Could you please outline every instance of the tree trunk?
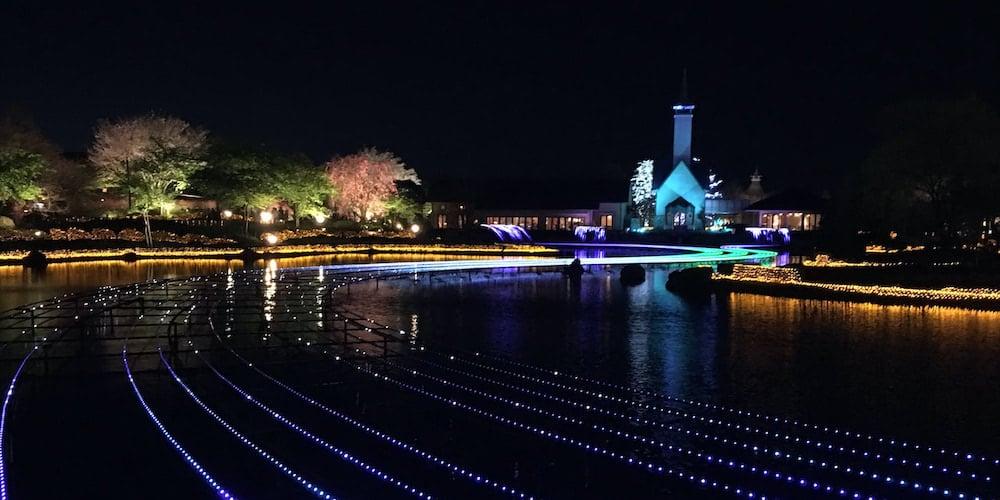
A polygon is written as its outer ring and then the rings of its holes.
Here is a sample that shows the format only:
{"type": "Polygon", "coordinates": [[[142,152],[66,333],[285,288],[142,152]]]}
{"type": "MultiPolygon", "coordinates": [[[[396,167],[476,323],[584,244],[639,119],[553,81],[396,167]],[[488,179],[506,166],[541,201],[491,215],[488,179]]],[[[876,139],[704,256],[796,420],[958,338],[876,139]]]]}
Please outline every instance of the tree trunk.
{"type": "Polygon", "coordinates": [[[249,207],[246,205],[244,205],[243,216],[244,214],[244,236],[248,237],[249,235],[249,207]]]}
{"type": "Polygon", "coordinates": [[[147,247],[153,247],[153,242],[151,232],[150,220],[149,218],[148,211],[143,211],[143,216],[145,235],[147,247]]]}
{"type": "Polygon", "coordinates": [[[126,182],[128,183],[127,192],[127,212],[130,213],[132,212],[132,205],[133,201],[132,196],[132,189],[131,187],[132,183],[131,174],[130,163],[128,158],[125,159],[126,177],[126,182]]]}

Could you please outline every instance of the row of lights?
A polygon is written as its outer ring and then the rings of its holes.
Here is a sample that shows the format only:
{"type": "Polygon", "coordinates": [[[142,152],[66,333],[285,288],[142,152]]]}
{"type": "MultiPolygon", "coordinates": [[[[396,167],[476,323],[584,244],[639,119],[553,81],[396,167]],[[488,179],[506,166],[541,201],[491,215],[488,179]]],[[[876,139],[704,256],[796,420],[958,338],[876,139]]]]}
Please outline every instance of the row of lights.
{"type": "MultiPolygon", "coordinates": [[[[552,400],[588,411],[594,411],[608,416],[620,418],[639,425],[649,425],[682,434],[693,435],[699,438],[732,446],[738,449],[751,450],[756,453],[763,453],[773,458],[778,458],[800,463],[804,460],[810,465],[816,465],[850,474],[855,474],[863,478],[879,479],[879,473],[869,474],[862,470],[857,470],[834,463],[830,463],[820,460],[771,449],[750,443],[733,440],[716,435],[689,430],[676,426],[631,416],[622,413],[596,407],[589,404],[570,400],[542,392],[516,386],[447,367],[425,360],[420,360],[443,369],[456,372],[472,378],[530,394],[534,396],[552,400]]],[[[603,426],[593,425],[593,429],[610,434],[680,453],[686,452],[683,448],[638,435],[603,426]]],[[[926,487],[929,492],[942,491],[932,485],[922,485],[918,482],[898,478],[894,480],[889,476],[888,484],[919,489],[926,487]]],[[[639,404],[639,406],[705,422],[705,417],[639,404]]],[[[702,458],[703,453],[695,450],[686,450],[687,454],[702,458]]],[[[538,410],[522,402],[519,407],[534,411],[538,410]]],[[[772,438],[781,439],[781,435],[773,434],[772,438]]],[[[604,397],[611,400],[621,399],[611,396],[604,397]]],[[[816,442],[817,447],[822,449],[823,443],[816,442]]],[[[716,420],[709,419],[709,423],[720,423],[716,420]]],[[[869,457],[869,452],[862,452],[863,456],[869,457]]],[[[794,438],[795,443],[800,443],[800,438],[794,438]]],[[[783,439],[788,440],[791,436],[785,435],[783,439]]],[[[958,471],[957,475],[962,478],[962,472],[958,471]]],[[[826,445],[828,449],[833,449],[832,445],[826,445]]],[[[930,469],[934,471],[934,466],[930,464],[930,469]]],[[[944,472],[948,472],[948,468],[944,467],[944,472]]],[[[812,444],[808,439],[805,444],[812,444]]],[[[850,450],[856,454],[858,450],[850,450]]],[[[720,457],[716,457],[717,463],[720,457]]],[[[977,476],[972,474],[973,479],[977,476]]]]}
{"type": "MultiPolygon", "coordinates": [[[[950,471],[959,477],[975,478],[976,477],[975,473],[969,475],[963,476],[962,472],[959,468],[958,470],[950,471]]],[[[603,397],[608,398],[613,400],[616,399],[623,401],[625,401],[621,398],[616,398],[612,396],[609,396],[598,393],[594,393],[599,397],[603,397]]],[[[380,328],[391,329],[384,325],[380,325],[369,319],[366,320],[370,322],[380,328]]],[[[936,470],[940,470],[943,472],[949,472],[948,467],[941,467],[936,470]]],[[[935,466],[932,464],[927,464],[928,470],[935,470],[935,466]]],[[[913,487],[918,489],[922,486],[918,483],[911,483],[913,487]]],[[[899,480],[899,484],[902,486],[906,486],[907,484],[905,480],[899,480]]],[[[899,463],[895,461],[894,457],[888,457],[888,462],[899,463]]],[[[863,456],[869,457],[872,455],[868,452],[862,451],[863,456]]],[[[966,457],[967,460],[972,460],[973,458],[972,454],[967,454],[966,457]]],[[[935,487],[931,486],[926,490],[931,492],[935,491],[935,487]]],[[[824,443],[816,442],[817,447],[822,447],[824,443]]],[[[488,382],[495,383],[495,380],[484,379],[483,380],[488,382]]],[[[765,417],[769,419],[773,418],[775,421],[780,420],[776,417],[765,417]]],[[[862,476],[865,476],[865,472],[861,471],[858,473],[862,476]]],[[[873,456],[877,458],[881,458],[881,455],[877,454],[873,456]]],[[[903,459],[901,463],[906,464],[908,460],[903,459]]],[[[538,370],[548,373],[550,371],[542,369],[538,370]]],[[[859,438],[863,436],[859,433],[855,435],[859,438]]],[[[813,425],[813,428],[819,429],[821,427],[813,425]]],[[[784,438],[788,439],[792,436],[785,435],[784,438]]],[[[558,376],[560,372],[554,372],[554,375],[558,376]]],[[[796,442],[800,441],[799,437],[794,439],[796,442]]],[[[891,444],[895,444],[895,440],[890,440],[891,444]]],[[[915,464],[918,468],[921,464],[917,462],[915,464]]],[[[639,405],[641,406],[652,407],[651,405],[639,405]]],[[[742,414],[742,410],[734,410],[742,414]]],[[[850,450],[856,454],[858,450],[850,450]]],[[[809,444],[811,440],[806,440],[806,443],[809,444]]],[[[449,370],[451,368],[444,367],[440,367],[449,370]]],[[[876,474],[872,475],[876,478],[879,476],[876,474]]],[[[799,425],[798,421],[793,422],[797,425],[799,425]]],[[[919,446],[915,446],[914,449],[919,449],[919,446]]],[[[807,424],[802,424],[806,427],[810,426],[807,424]]],[[[827,428],[822,428],[826,431],[830,430],[827,428]]],[[[986,480],[988,481],[991,479],[987,476],[986,480]]],[[[908,446],[904,441],[903,446],[908,446]]],[[[868,435],[868,439],[872,439],[872,437],[868,435]]],[[[513,374],[516,376],[520,376],[520,374],[513,374]]],[[[780,438],[780,434],[775,436],[780,438]]],[[[791,455],[787,455],[787,457],[791,458],[791,455]]],[[[849,467],[846,472],[850,472],[849,467]]],[[[880,437],[879,442],[883,441],[880,437]]],[[[932,448],[927,447],[928,451],[932,448]]],[[[558,386],[562,384],[553,384],[558,386]]],[[[591,391],[582,391],[588,393],[591,391]]],[[[729,409],[729,411],[734,411],[733,409],[729,409]]],[[[746,412],[748,415],[752,412],[746,412]]],[[[760,417],[760,414],[754,414],[760,417]]],[[[783,419],[787,422],[790,422],[786,419],[783,419]]],[[[832,448],[832,446],[827,446],[828,448],[832,448]]],[[[454,359],[453,355],[450,359],[454,359]]],[[[562,387],[568,388],[568,386],[564,386],[562,387]]],[[[847,436],[851,433],[846,433],[847,436]]],[[[460,372],[467,374],[467,372],[460,372]]],[[[728,427],[732,425],[727,424],[728,427]]],[[[957,457],[958,455],[956,452],[955,454],[957,457]]],[[[471,376],[478,378],[474,375],[471,376]]],[[[507,373],[513,373],[512,371],[507,373]]],[[[533,390],[528,392],[534,392],[533,390]]],[[[810,462],[814,462],[811,459],[810,462]]],[[[801,457],[798,458],[801,460],[801,457]]],[[[718,439],[716,436],[716,440],[718,439]]],[[[837,468],[836,466],[833,468],[837,468]]]]}
{"type": "Polygon", "coordinates": [[[1000,459],[988,459],[984,456],[965,452],[951,451],[892,438],[875,436],[816,424],[729,407],[680,398],[657,392],[580,376],[512,360],[505,357],[479,352],[471,353],[477,357],[487,358],[510,365],[530,370],[549,376],[560,377],[560,380],[568,379],[578,382],[583,382],[617,390],[661,398],[671,401],[763,420],[768,422],[781,423],[803,428],[861,440],[865,440],[902,448],[924,451],[931,454],[948,455],[968,461],[976,461],[1000,466],[1000,459]]]}
{"type": "MultiPolygon", "coordinates": [[[[786,482],[803,487],[815,489],[824,489],[830,493],[836,488],[831,485],[821,485],[817,482],[800,479],[795,483],[790,475],[783,476],[779,473],[772,473],[768,470],[724,460],[720,462],[718,458],[714,458],[709,455],[698,453],[698,458],[703,458],[711,464],[717,464],[728,465],[732,468],[756,473],[776,479],[784,477],[786,482]]],[[[582,421],[564,416],[512,400],[473,389],[442,379],[424,374],[424,376],[443,384],[464,389],[485,397],[508,403],[516,408],[527,409],[564,421],[584,425],[582,421]]],[[[448,399],[441,396],[380,374],[351,365],[355,368],[409,389],[415,390],[419,393],[441,400],[448,399]]],[[[611,456],[623,460],[627,459],[628,463],[636,463],[643,465],[642,461],[627,457],[622,454],[611,451],[611,456]]],[[[419,374],[414,370],[404,368],[383,360],[387,365],[392,366],[409,374],[419,374]]],[[[503,421],[515,422],[515,427],[526,429],[532,427],[504,417],[498,417],[503,421]]],[[[459,403],[457,405],[481,414],[484,411],[459,403]]],[[[654,464],[646,463],[646,470],[652,470],[654,464]]],[[[862,498],[862,494],[854,491],[854,498],[862,498]]],[[[847,495],[846,490],[839,489],[841,495],[847,495]]],[[[679,448],[671,447],[673,451],[684,452],[679,448]]],[[[456,405],[457,401],[450,399],[452,406],[456,405]]],[[[356,349],[355,351],[365,355],[364,351],[356,349]]],[[[687,454],[693,454],[695,451],[687,450],[687,454]]],[[[335,360],[340,361],[340,357],[336,355],[335,360]]],[[[542,430],[543,435],[549,431],[542,430]]],[[[662,472],[662,466],[658,470],[662,472]]],[[[298,341],[302,342],[301,337],[298,341]]],[[[621,435],[620,431],[616,434],[621,435]]]]}
{"type": "Polygon", "coordinates": [[[222,381],[245,399],[262,410],[276,420],[295,432],[330,452],[334,455],[374,475],[380,479],[418,497],[430,500],[431,496],[376,468],[366,463],[357,457],[314,434],[265,404],[232,382],[222,374],[212,365],[200,355],[199,350],[194,351],[206,366],[222,381]]]}
{"type": "MultiPolygon", "coordinates": [[[[614,395],[580,388],[574,386],[511,371],[465,359],[459,356],[444,354],[432,351],[427,352],[485,370],[589,396],[599,400],[612,401],[644,409],[650,409],[690,419],[705,420],[700,416],[676,411],[614,395]]],[[[787,434],[772,433],[771,438],[787,441],[792,440],[796,443],[803,443],[815,447],[820,450],[826,449],[831,451],[835,449],[868,459],[909,466],[930,471],[937,471],[966,479],[977,479],[977,473],[964,473],[962,469],[949,470],[949,467],[905,459],[898,460],[893,456],[884,456],[878,452],[854,449],[846,450],[842,447],[834,448],[832,443],[824,443],[818,440],[804,439],[787,434]]],[[[664,397],[668,400],[736,413],[750,417],[751,412],[710,405],[661,395],[656,392],[649,395],[664,397]]],[[[729,428],[750,429],[739,424],[728,423],[717,419],[710,419],[709,422],[724,425],[729,428]]],[[[821,427],[785,419],[779,421],[810,429],[817,430],[821,427]]],[[[754,413],[753,416],[769,421],[779,422],[778,418],[754,413]]],[[[557,376],[561,374],[557,371],[547,371],[557,376]]],[[[991,481],[991,476],[985,476],[984,481],[991,481]]],[[[972,454],[967,454],[967,460],[972,460],[972,454]]],[[[489,382],[496,383],[493,379],[483,379],[489,382]]],[[[830,428],[821,428],[828,433],[830,428]]],[[[862,434],[856,434],[857,438],[862,438],[862,434]]],[[[896,440],[888,440],[894,445],[896,440]]],[[[443,366],[443,369],[454,370],[443,366]]],[[[636,420],[631,417],[625,417],[631,420],[636,420]]],[[[475,376],[470,373],[465,376],[475,376]]],[[[712,439],[719,440],[718,436],[712,439]]],[[[914,450],[920,447],[915,445],[914,450]]],[[[884,442],[880,437],[879,442],[884,442]]]]}
{"type": "Polygon", "coordinates": [[[309,481],[245,436],[197,397],[176,373],[173,368],[160,351],[161,362],[167,369],[170,375],[193,401],[244,445],[250,448],[276,468],[315,496],[325,499],[330,499],[334,497],[309,481]]]}
{"type": "Polygon", "coordinates": [[[754,266],[736,265],[732,275],[714,274],[713,279],[722,281],[763,283],[768,284],[789,284],[799,287],[888,298],[948,301],[1000,301],[1000,290],[987,288],[965,288],[947,287],[939,289],[923,289],[892,286],[839,284],[802,281],[796,270],[791,268],[766,268],[762,266],[754,266]],[[780,269],[787,271],[776,272],[780,269]]]}
{"type": "Polygon", "coordinates": [[[122,360],[126,376],[140,404],[159,431],[164,437],[182,457],[214,491],[218,497],[225,499],[235,499],[236,497],[230,493],[217,481],[212,476],[177,440],[166,428],[147,403],[141,393],[135,381],[128,362],[127,355],[127,346],[123,346],[122,353],[122,360]]]}
{"type": "Polygon", "coordinates": [[[307,396],[263,371],[244,358],[235,351],[219,337],[216,331],[216,336],[221,344],[238,359],[260,375],[300,399],[330,415],[348,423],[353,426],[407,451],[433,464],[444,468],[476,482],[485,484],[516,497],[533,499],[534,497],[519,491],[514,488],[459,466],[420,449],[359,421],[347,415],[333,409],[314,399],[307,396]]]}
{"type": "MultiPolygon", "coordinates": [[[[724,465],[747,472],[760,474],[767,478],[779,479],[792,477],[791,475],[774,472],[755,466],[739,463],[702,452],[664,443],[642,436],[599,425],[590,425],[581,420],[537,407],[527,403],[476,389],[445,379],[403,367],[383,360],[384,363],[412,375],[424,377],[446,386],[459,389],[489,399],[505,403],[519,410],[532,412],[562,421],[589,428],[616,437],[623,438],[643,444],[653,445],[671,452],[695,456],[706,461],[711,465],[724,465]]],[[[545,393],[494,381],[473,375],[484,382],[494,382],[507,388],[524,392],[539,397],[582,409],[587,412],[596,412],[604,415],[626,419],[634,423],[650,425],[668,430],[682,431],[682,429],[646,419],[635,418],[621,413],[566,399],[545,393]]],[[[820,484],[800,477],[799,486],[820,484]]],[[[822,485],[829,491],[842,489],[831,485],[822,485]]],[[[786,457],[778,453],[777,458],[793,458],[790,454],[786,457]]],[[[710,436],[716,441],[721,439],[717,436],[710,436]]],[[[906,486],[906,480],[901,483],[906,486]]],[[[865,477],[863,471],[860,476],[865,477]]],[[[848,467],[847,472],[852,472],[848,467]]]]}

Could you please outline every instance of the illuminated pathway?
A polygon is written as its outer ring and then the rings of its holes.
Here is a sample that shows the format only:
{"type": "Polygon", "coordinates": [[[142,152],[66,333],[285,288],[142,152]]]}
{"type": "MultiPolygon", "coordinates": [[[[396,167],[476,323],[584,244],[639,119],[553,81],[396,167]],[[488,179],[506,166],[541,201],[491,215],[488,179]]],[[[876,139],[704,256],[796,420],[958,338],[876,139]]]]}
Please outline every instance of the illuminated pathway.
{"type": "MultiPolygon", "coordinates": [[[[2,319],[6,395],[0,415],[0,498],[71,497],[81,481],[91,481],[104,498],[134,497],[138,488],[157,488],[155,496],[243,498],[645,498],[717,496],[741,498],[997,498],[995,457],[783,418],[760,409],[726,407],[512,360],[495,354],[424,343],[396,325],[381,324],[344,304],[349,293],[353,303],[380,280],[418,280],[421,273],[457,273],[472,284],[480,276],[533,275],[570,264],[570,258],[512,258],[255,270],[105,289],[86,296],[67,296],[9,311],[2,319]],[[67,482],[42,481],[45,469],[54,459],[69,462],[67,482]],[[45,444],[21,436],[48,433],[45,444]]],[[[774,253],[742,248],[717,249],[637,245],[599,246],[604,249],[627,250],[645,255],[580,259],[584,265],[666,265],[767,259],[774,253]]]]}

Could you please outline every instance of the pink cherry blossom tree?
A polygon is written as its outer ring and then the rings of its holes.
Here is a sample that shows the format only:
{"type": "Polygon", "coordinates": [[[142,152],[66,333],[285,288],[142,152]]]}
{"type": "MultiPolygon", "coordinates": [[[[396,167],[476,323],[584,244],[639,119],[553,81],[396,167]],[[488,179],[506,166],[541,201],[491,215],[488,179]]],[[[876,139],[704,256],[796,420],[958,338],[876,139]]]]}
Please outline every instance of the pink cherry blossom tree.
{"type": "Polygon", "coordinates": [[[372,148],[366,148],[357,153],[332,159],[325,166],[328,177],[336,192],[333,198],[333,208],[342,216],[359,221],[370,220],[384,215],[387,211],[386,202],[397,193],[397,182],[409,181],[419,185],[420,180],[414,170],[406,167],[402,160],[389,152],[382,152],[372,148]]]}

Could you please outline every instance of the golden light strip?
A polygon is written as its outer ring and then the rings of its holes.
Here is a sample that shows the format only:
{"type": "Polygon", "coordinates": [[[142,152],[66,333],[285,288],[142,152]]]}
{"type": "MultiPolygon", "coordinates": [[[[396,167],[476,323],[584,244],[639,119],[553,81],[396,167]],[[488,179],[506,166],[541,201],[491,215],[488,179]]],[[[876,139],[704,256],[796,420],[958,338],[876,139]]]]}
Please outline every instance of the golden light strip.
{"type": "Polygon", "coordinates": [[[713,274],[713,279],[718,281],[747,282],[766,284],[777,284],[803,288],[890,298],[929,300],[958,301],[1000,301],[1000,290],[985,288],[966,288],[948,287],[937,289],[910,288],[894,286],[838,284],[802,281],[798,271],[793,268],[767,268],[760,266],[735,265],[732,275],[713,274]]]}

